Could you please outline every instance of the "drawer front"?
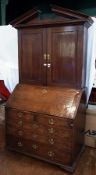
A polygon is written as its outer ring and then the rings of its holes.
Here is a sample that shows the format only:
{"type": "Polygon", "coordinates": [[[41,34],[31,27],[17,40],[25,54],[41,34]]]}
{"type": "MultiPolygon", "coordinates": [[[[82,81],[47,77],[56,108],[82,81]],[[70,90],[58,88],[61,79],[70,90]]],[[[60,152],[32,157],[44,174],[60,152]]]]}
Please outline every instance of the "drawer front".
{"type": "Polygon", "coordinates": [[[65,164],[71,164],[72,162],[72,156],[71,152],[68,152],[67,150],[59,148],[60,147],[56,148],[55,146],[53,147],[42,143],[42,144],[38,142],[34,141],[27,140],[18,138],[16,137],[12,137],[11,135],[7,135],[7,147],[10,149],[18,151],[24,153],[31,155],[36,156],[42,159],[47,159],[45,160],[56,162],[54,163],[65,164]]]}
{"type": "Polygon", "coordinates": [[[46,129],[46,133],[44,132],[45,130],[45,127],[43,131],[43,128],[41,128],[41,132],[30,130],[25,130],[21,128],[20,130],[20,128],[16,128],[9,125],[7,125],[7,131],[6,133],[10,135],[12,135],[16,137],[23,138],[21,139],[26,139],[30,140],[35,141],[46,144],[53,146],[64,148],[68,150],[72,150],[72,138],[68,136],[70,136],[70,133],[67,131],[63,129],[61,131],[62,131],[61,134],[60,136],[60,131],[55,131],[55,128],[54,130],[54,134],[50,134],[47,132],[48,130],[46,129]],[[62,132],[63,132],[65,133],[62,134],[62,132]]]}
{"type": "Polygon", "coordinates": [[[9,123],[15,124],[19,124],[18,121],[22,121],[22,124],[25,125],[28,123],[30,123],[31,124],[34,119],[33,120],[34,116],[33,117],[32,113],[28,112],[24,112],[13,109],[8,110],[10,109],[6,110],[6,122],[9,123]]]}
{"type": "Polygon", "coordinates": [[[7,118],[6,116],[7,122],[6,129],[6,133],[10,135],[14,135],[15,137],[19,137],[19,138],[31,140],[42,143],[47,144],[52,146],[56,145],[57,147],[64,148],[70,151],[71,149],[72,151],[73,143],[73,131],[68,122],[67,121],[61,118],[60,119],[57,117],[45,115],[29,113],[30,112],[23,112],[15,110],[8,110],[7,114],[6,112],[7,118]],[[65,121],[65,124],[64,122],[65,121]]]}
{"type": "Polygon", "coordinates": [[[34,124],[45,126],[54,126],[58,128],[61,127],[59,128],[63,127],[67,127],[69,129],[73,128],[73,120],[59,117],[47,115],[34,113],[30,112],[26,112],[20,111],[13,109],[8,110],[6,112],[6,117],[7,115],[6,119],[8,123],[13,123],[11,124],[18,122],[18,120],[22,120],[23,124],[23,127],[28,128],[28,127],[32,127],[33,123],[34,124]]]}
{"type": "Polygon", "coordinates": [[[35,134],[38,136],[36,137],[42,137],[40,136],[45,137],[47,136],[51,138],[52,137],[58,139],[56,140],[65,139],[67,140],[70,139],[68,140],[72,139],[73,133],[73,131],[65,128],[48,127],[49,126],[45,127],[41,126],[41,125],[36,127],[35,128],[33,124],[32,127],[28,129],[23,128],[25,127],[13,125],[9,123],[9,124],[6,125],[6,128],[7,132],[13,134],[13,135],[17,135],[18,130],[19,131],[22,131],[24,133],[23,136],[29,134],[30,139],[32,138],[31,136],[35,134]]]}

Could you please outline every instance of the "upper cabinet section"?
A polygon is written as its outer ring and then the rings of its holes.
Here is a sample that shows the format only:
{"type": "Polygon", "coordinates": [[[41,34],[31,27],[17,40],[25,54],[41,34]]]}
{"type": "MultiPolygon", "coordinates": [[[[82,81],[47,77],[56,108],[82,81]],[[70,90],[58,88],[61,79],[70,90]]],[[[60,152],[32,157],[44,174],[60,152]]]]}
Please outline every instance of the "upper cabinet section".
{"type": "Polygon", "coordinates": [[[13,21],[10,23],[16,28],[24,28],[28,27],[45,26],[53,26],[53,25],[57,26],[58,24],[63,25],[67,25],[72,24],[76,25],[81,24],[85,24],[88,28],[92,23],[92,19],[88,16],[84,14],[80,13],[76,11],[74,11],[60,7],[54,5],[50,5],[50,7],[48,11],[49,12],[45,12],[40,9],[36,8],[33,9],[29,11],[13,21]]]}
{"type": "Polygon", "coordinates": [[[18,29],[18,35],[19,69],[19,79],[20,83],[24,83],[38,85],[42,85],[47,86],[47,85],[68,87],[77,88],[81,88],[85,87],[86,77],[86,63],[87,63],[86,59],[87,37],[87,28],[91,25],[92,21],[91,18],[83,14],[75,12],[71,10],[55,6],[51,6],[48,11],[43,11],[40,9],[34,9],[21,16],[21,17],[15,20],[11,23],[14,27],[18,29]]]}

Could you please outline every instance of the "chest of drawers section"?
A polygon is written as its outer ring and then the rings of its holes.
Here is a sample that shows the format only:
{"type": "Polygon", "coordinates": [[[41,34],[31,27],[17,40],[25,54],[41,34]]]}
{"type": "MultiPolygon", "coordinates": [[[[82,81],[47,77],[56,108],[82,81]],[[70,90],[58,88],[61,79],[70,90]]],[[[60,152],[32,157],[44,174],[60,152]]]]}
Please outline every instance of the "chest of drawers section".
{"type": "Polygon", "coordinates": [[[73,150],[74,146],[73,139],[74,133],[73,124],[71,120],[64,119],[59,117],[46,115],[23,111],[19,111],[15,109],[7,108],[6,111],[6,140],[7,148],[10,149],[18,151],[32,156],[35,157],[53,162],[57,164],[63,164],[68,165],[72,164],[74,151],[73,150]]]}

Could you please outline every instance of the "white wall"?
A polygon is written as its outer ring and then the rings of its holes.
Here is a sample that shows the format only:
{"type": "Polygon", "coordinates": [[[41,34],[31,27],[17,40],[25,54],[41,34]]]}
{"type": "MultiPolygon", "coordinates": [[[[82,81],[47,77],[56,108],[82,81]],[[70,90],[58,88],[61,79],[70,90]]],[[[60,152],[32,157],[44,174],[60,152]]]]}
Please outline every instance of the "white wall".
{"type": "Polygon", "coordinates": [[[3,79],[5,83],[5,85],[6,85],[10,92],[12,92],[14,88],[18,82],[18,47],[17,34],[17,30],[10,25],[6,26],[0,26],[0,77],[1,81],[3,79]]]}
{"type": "Polygon", "coordinates": [[[91,92],[91,88],[92,89],[95,77],[95,70],[96,72],[95,67],[96,51],[96,18],[94,17],[92,18],[94,22],[90,28],[88,30],[88,38],[87,53],[87,72],[86,77],[87,75],[86,80],[86,86],[88,87],[87,96],[87,102],[88,100],[91,92]]]}

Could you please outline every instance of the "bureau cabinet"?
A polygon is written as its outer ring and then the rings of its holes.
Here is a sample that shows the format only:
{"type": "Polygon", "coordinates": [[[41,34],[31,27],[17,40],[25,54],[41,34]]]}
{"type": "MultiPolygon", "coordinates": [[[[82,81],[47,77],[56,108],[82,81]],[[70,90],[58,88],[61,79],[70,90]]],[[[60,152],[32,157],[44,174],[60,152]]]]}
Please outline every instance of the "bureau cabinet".
{"type": "Polygon", "coordinates": [[[13,150],[51,163],[59,166],[71,172],[73,172],[76,166],[78,158],[79,158],[84,147],[84,130],[85,122],[86,100],[86,90],[85,86],[86,78],[86,61],[87,33],[88,27],[91,25],[92,21],[88,16],[71,10],[55,6],[50,6],[48,14],[45,12],[36,8],[31,10],[12,22],[11,24],[18,29],[18,45],[19,67],[19,83],[14,90],[7,102],[5,110],[6,126],[6,146],[9,150],[13,150]]]}

